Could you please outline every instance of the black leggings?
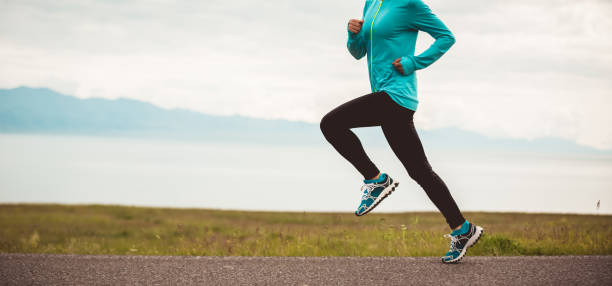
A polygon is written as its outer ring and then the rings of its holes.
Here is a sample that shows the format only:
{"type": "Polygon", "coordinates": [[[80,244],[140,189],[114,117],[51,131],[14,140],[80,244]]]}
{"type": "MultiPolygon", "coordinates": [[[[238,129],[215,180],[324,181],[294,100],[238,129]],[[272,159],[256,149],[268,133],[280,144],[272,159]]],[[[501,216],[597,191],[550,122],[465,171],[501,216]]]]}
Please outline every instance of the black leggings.
{"type": "Polygon", "coordinates": [[[359,139],[350,129],[358,127],[380,126],[391,148],[406,169],[410,177],[416,181],[425,191],[430,199],[442,213],[451,228],[455,228],[461,225],[465,220],[445,184],[442,180],[432,169],[427,159],[413,122],[414,111],[401,106],[391,99],[388,94],[383,91],[362,96],[345,103],[332,110],[321,119],[320,127],[325,137],[343,157],[349,161],[367,180],[378,175],[379,170],[366,154],[359,139]]]}

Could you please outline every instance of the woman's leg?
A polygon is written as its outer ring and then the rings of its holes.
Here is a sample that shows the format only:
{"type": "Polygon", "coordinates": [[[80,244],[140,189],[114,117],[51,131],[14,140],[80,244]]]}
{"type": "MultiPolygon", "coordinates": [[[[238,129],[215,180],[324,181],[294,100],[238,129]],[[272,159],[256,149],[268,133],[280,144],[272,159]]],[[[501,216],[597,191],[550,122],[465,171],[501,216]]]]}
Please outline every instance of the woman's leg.
{"type": "Polygon", "coordinates": [[[357,127],[364,127],[381,125],[387,104],[385,101],[386,93],[378,92],[359,97],[345,103],[337,107],[324,116],[321,121],[320,127],[325,137],[338,152],[347,160],[363,175],[365,179],[371,179],[379,174],[379,170],[366,154],[359,139],[350,129],[357,127]]]}
{"type": "Polygon", "coordinates": [[[442,179],[435,173],[429,164],[417,132],[414,126],[413,119],[414,111],[400,106],[387,96],[391,106],[388,111],[390,116],[383,122],[381,126],[385,136],[393,151],[402,163],[408,172],[409,176],[413,179],[423,188],[430,199],[442,213],[450,227],[454,229],[462,225],[465,220],[463,216],[442,179]]]}

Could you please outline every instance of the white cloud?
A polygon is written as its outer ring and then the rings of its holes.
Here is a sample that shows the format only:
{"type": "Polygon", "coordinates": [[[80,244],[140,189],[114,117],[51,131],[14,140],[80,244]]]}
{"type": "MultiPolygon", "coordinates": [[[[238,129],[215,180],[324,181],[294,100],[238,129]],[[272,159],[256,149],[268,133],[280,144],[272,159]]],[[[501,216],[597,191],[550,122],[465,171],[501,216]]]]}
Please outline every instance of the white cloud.
{"type": "MultiPolygon", "coordinates": [[[[81,97],[128,97],[148,101],[164,107],[182,107],[214,114],[238,114],[267,118],[282,118],[315,122],[334,106],[369,91],[365,62],[355,62],[346,51],[346,20],[361,15],[363,1],[184,1],[179,4],[173,1],[27,1],[4,1],[0,10],[0,87],[9,88],[22,85],[47,87],[81,97]]],[[[454,126],[494,136],[525,138],[556,136],[594,147],[612,149],[612,117],[607,109],[612,105],[612,53],[612,2],[603,0],[567,1],[558,0],[536,1],[451,1],[427,0],[433,11],[454,31],[458,41],[448,54],[428,69],[419,72],[419,94],[421,101],[417,115],[417,126],[427,129],[454,126]]],[[[417,50],[424,50],[433,40],[421,33],[417,50]]]]}

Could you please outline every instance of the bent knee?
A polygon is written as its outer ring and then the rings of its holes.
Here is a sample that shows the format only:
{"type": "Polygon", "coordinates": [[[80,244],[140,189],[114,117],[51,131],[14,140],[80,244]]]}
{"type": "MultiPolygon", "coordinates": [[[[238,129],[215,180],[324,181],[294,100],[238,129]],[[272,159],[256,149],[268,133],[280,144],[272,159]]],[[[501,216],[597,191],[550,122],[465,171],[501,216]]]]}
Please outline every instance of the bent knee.
{"type": "Polygon", "coordinates": [[[323,133],[324,134],[328,133],[334,129],[335,129],[334,121],[333,121],[332,117],[328,114],[326,114],[321,120],[320,124],[320,128],[323,133]]]}
{"type": "Polygon", "coordinates": [[[413,167],[408,170],[408,173],[410,177],[414,180],[418,182],[430,179],[436,176],[436,175],[432,168],[427,164],[422,164],[417,167],[413,167]]]}

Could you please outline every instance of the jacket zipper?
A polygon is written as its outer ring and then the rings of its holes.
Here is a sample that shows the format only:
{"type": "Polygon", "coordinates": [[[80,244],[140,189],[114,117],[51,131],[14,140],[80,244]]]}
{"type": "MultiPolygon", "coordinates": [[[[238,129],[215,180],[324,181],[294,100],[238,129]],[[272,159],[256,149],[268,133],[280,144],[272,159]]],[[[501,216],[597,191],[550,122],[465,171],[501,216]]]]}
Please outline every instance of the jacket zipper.
{"type": "MultiPolygon", "coordinates": [[[[380,0],[379,5],[371,23],[370,28],[370,78],[372,78],[373,70],[373,28],[374,22],[377,16],[382,4],[383,0],[380,0]]],[[[374,92],[376,92],[377,91],[375,85],[374,88],[374,92]]]]}

